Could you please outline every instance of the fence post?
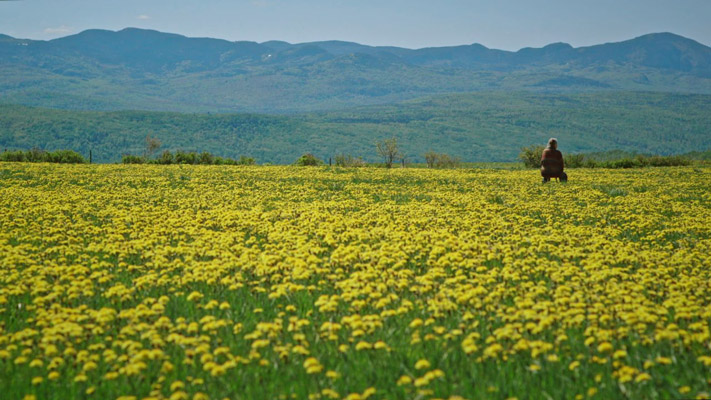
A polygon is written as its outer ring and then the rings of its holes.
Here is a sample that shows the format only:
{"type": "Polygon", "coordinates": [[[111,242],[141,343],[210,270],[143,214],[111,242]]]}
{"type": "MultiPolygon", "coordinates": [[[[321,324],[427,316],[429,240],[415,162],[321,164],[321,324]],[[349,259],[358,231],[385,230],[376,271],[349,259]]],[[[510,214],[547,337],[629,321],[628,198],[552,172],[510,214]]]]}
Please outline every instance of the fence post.
{"type": "Polygon", "coordinates": [[[333,158],[329,157],[329,166],[332,166],[332,159],[333,158]]]}
{"type": "Polygon", "coordinates": [[[92,151],[90,148],[89,157],[89,164],[92,164],[92,151]]]}

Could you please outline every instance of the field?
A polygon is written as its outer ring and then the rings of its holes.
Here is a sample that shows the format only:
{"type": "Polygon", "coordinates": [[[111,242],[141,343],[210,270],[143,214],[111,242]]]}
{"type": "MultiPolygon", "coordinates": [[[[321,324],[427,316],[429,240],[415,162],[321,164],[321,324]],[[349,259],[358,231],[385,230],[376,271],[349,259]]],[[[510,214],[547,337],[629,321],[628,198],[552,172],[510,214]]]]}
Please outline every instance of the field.
{"type": "Polygon", "coordinates": [[[515,398],[521,399],[710,398],[711,389],[711,166],[625,170],[573,170],[568,184],[541,184],[537,171],[392,169],[347,169],[278,167],[63,165],[0,163],[0,397],[10,399],[139,399],[144,398],[197,399],[346,399],[515,398]]]}

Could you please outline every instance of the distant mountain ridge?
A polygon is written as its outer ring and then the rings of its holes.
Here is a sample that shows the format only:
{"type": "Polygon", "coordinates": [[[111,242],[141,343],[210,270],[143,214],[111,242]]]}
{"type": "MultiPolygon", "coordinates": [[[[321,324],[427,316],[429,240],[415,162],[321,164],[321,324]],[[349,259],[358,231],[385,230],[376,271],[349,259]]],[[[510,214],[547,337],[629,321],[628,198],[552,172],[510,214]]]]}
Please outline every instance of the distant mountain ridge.
{"type": "Polygon", "coordinates": [[[711,48],[690,39],[670,33],[655,33],[620,42],[575,48],[565,43],[554,43],[541,48],[525,48],[515,52],[491,49],[480,44],[413,49],[385,46],[369,46],[351,42],[329,41],[294,44],[278,41],[260,43],[206,38],[193,38],[150,30],[127,28],[119,31],[91,30],[49,41],[18,39],[0,34],[0,102],[77,109],[134,109],[188,111],[239,111],[284,112],[342,108],[358,105],[391,103],[430,94],[489,90],[581,91],[615,89],[711,94],[711,48]]]}

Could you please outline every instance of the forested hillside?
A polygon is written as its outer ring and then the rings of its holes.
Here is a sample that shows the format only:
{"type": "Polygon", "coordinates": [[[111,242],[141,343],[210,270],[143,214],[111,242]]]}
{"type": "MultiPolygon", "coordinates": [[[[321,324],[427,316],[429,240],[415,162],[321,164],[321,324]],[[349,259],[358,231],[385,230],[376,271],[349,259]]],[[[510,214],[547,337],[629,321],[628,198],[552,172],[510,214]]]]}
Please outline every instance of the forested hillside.
{"type": "Polygon", "coordinates": [[[621,42],[576,48],[561,42],[540,48],[525,48],[515,52],[490,49],[480,44],[418,49],[367,46],[355,43],[333,41],[293,44],[282,42],[232,42],[217,39],[194,38],[148,30],[125,29],[118,32],[93,30],[50,41],[36,41],[0,36],[0,103],[83,110],[120,110],[131,109],[190,112],[242,112],[287,113],[351,108],[355,106],[386,104],[432,95],[478,91],[510,91],[565,92],[635,90],[711,94],[711,48],[693,40],[669,33],[651,34],[621,42]]]}
{"type": "Polygon", "coordinates": [[[410,161],[423,161],[422,153],[431,150],[461,157],[463,161],[510,161],[515,159],[521,147],[545,142],[551,136],[557,137],[564,152],[589,152],[615,149],[639,153],[674,154],[711,149],[711,96],[628,92],[599,92],[583,94],[509,93],[488,92],[428,97],[393,105],[364,107],[339,111],[280,116],[249,114],[210,114],[133,111],[108,112],[55,110],[12,105],[0,106],[0,149],[74,149],[87,156],[91,148],[95,160],[101,162],[117,162],[124,153],[143,154],[146,136],[157,137],[162,143],[161,150],[208,151],[216,155],[236,158],[242,155],[254,156],[259,163],[291,163],[301,154],[309,152],[323,158],[342,153],[360,156],[369,161],[377,161],[374,142],[396,136],[410,161]]]}

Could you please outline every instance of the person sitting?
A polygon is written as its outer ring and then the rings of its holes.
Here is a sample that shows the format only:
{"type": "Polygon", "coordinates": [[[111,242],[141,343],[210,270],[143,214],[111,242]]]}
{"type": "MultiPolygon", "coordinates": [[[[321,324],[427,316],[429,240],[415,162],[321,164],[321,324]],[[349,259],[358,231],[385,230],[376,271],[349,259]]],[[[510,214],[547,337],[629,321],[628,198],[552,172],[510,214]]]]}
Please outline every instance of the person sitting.
{"type": "Polygon", "coordinates": [[[567,175],[564,171],[564,162],[562,154],[557,148],[557,139],[553,138],[549,139],[547,147],[543,150],[541,161],[541,174],[543,178],[543,183],[549,182],[551,178],[557,178],[563,182],[567,182],[567,175]]]}

